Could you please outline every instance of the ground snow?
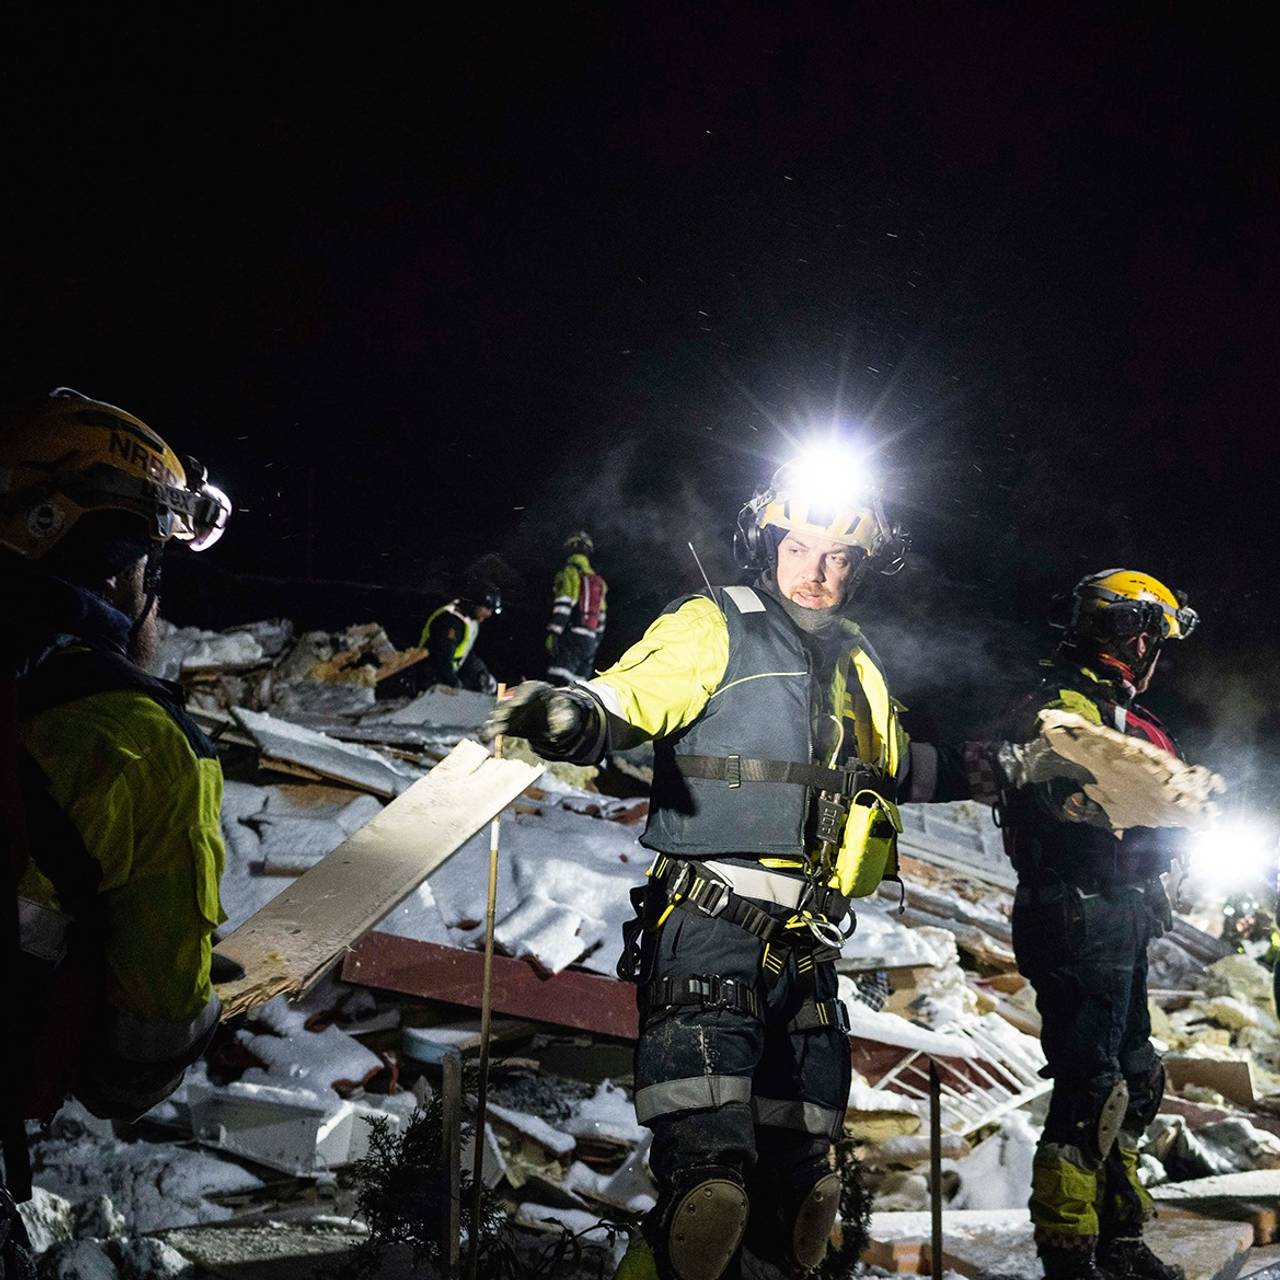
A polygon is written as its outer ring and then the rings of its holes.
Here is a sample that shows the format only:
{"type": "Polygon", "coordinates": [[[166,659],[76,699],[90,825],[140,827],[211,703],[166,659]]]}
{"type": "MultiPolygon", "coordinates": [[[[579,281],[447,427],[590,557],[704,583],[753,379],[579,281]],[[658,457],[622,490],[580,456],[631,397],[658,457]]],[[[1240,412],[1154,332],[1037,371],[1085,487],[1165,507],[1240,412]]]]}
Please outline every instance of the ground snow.
{"type": "Polygon", "coordinates": [[[307,1030],[304,1025],[310,1015],[307,1011],[290,1004],[284,996],[278,996],[254,1013],[254,1022],[266,1029],[258,1032],[242,1028],[236,1037],[246,1049],[265,1064],[265,1068],[250,1068],[241,1078],[241,1083],[274,1086],[298,1086],[337,1103],[338,1097],[332,1086],[337,1082],[361,1082],[383,1067],[382,1060],[353,1037],[333,1024],[318,1032],[307,1030]]]}
{"type": "Polygon", "coordinates": [[[989,1210],[1018,1209],[1025,1205],[1032,1178],[1032,1162],[1040,1131],[1025,1112],[1015,1111],[1004,1116],[998,1130],[977,1146],[970,1155],[954,1162],[951,1166],[960,1177],[960,1187],[949,1207],[953,1209],[989,1210]]]}
{"type": "Polygon", "coordinates": [[[555,1128],[539,1117],[491,1103],[486,1107],[490,1118],[503,1123],[558,1157],[567,1155],[574,1150],[576,1143],[574,1137],[563,1131],[555,1128]]]}
{"type": "Polygon", "coordinates": [[[211,1193],[244,1191],[262,1186],[261,1181],[245,1169],[198,1150],[143,1142],[129,1143],[86,1135],[73,1140],[37,1139],[32,1143],[34,1179],[40,1186],[78,1205],[107,1194],[131,1236],[168,1227],[225,1220],[232,1212],[205,1199],[211,1193]]]}
{"type": "Polygon", "coordinates": [[[569,1118],[560,1126],[568,1133],[578,1138],[601,1137],[634,1144],[642,1144],[650,1137],[650,1131],[636,1122],[634,1105],[625,1090],[606,1080],[601,1082],[594,1095],[575,1104],[569,1118]]]}
{"type": "MultiPolygon", "coordinates": [[[[497,925],[497,937],[511,953],[531,955],[547,972],[557,972],[581,957],[584,968],[612,975],[620,954],[622,924],[632,916],[628,892],[642,881],[648,855],[637,843],[634,829],[558,808],[546,808],[540,815],[504,813],[501,822],[497,925]]],[[[376,926],[383,932],[464,946],[474,942],[485,914],[489,833],[488,826],[459,849],[427,882],[428,894],[414,894],[376,926]]]]}

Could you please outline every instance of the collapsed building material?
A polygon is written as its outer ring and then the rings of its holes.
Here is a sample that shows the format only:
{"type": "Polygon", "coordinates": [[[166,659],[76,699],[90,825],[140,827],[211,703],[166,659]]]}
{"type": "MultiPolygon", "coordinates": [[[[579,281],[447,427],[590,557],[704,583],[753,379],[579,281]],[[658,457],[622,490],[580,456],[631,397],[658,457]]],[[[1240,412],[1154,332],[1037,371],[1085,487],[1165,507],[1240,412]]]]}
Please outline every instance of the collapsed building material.
{"type": "Polygon", "coordinates": [[[1002,836],[994,821],[990,807],[971,801],[959,801],[945,804],[913,804],[900,807],[903,831],[899,841],[900,853],[919,861],[960,873],[964,877],[1010,891],[1016,887],[1016,875],[1004,850],[1002,836]]]}
{"type": "Polygon", "coordinates": [[[396,650],[382,627],[375,623],[350,626],[339,638],[343,648],[311,668],[306,677],[310,680],[375,684],[396,674],[421,661],[428,654],[425,648],[411,648],[401,651],[396,650]]]}
{"type": "Polygon", "coordinates": [[[1049,1091],[1052,1083],[1038,1074],[1045,1061],[1036,1041],[1017,1032],[993,1013],[976,1022],[953,1023],[942,1036],[891,1014],[871,1014],[863,1007],[853,1008],[852,1050],[855,1069],[879,1091],[892,1090],[923,1106],[929,1101],[929,1060],[937,1059],[941,1076],[943,1130],[963,1137],[974,1133],[1049,1091]]]}
{"type": "Polygon", "coordinates": [[[243,966],[246,977],[219,989],[226,1018],[278,996],[308,990],[338,956],[536,778],[540,770],[522,762],[494,759],[475,742],[463,742],[439,765],[220,943],[218,950],[243,966]]]}
{"type": "Polygon", "coordinates": [[[1055,753],[1086,771],[1094,779],[1083,784],[1084,794],[1104,811],[1113,829],[1119,831],[1135,828],[1192,827],[1209,820],[1217,811],[1212,797],[1225,791],[1225,780],[1205,767],[1189,764],[1143,738],[1127,735],[1071,712],[1048,709],[1037,717],[1041,734],[1051,743],[1055,753]]]}
{"type": "Polygon", "coordinates": [[[318,1099],[310,1102],[296,1091],[268,1086],[234,1084],[223,1088],[197,1084],[188,1090],[191,1130],[197,1142],[296,1176],[311,1176],[361,1158],[368,1149],[368,1126],[376,1116],[397,1127],[402,1119],[397,1113],[344,1101],[330,1107],[318,1099]]]}
{"type": "Polygon", "coordinates": [[[437,686],[420,695],[403,706],[369,719],[370,724],[389,725],[420,728],[440,737],[454,734],[461,736],[473,735],[482,725],[494,706],[494,695],[437,686]]]}
{"type": "MultiPolygon", "coordinates": [[[[1044,1273],[1036,1256],[1031,1220],[1025,1208],[996,1211],[975,1210],[945,1211],[942,1267],[960,1275],[980,1280],[998,1275],[1003,1280],[1039,1280],[1044,1273]]],[[[1252,1227],[1238,1223],[1166,1219],[1162,1217],[1145,1228],[1146,1239],[1157,1255],[1175,1260],[1185,1269],[1187,1280],[1221,1280],[1236,1273],[1253,1240],[1252,1227]]],[[[872,1213],[871,1243],[863,1255],[863,1261],[898,1274],[930,1274],[932,1263],[929,1244],[930,1216],[927,1212],[872,1213]]]]}
{"type": "MultiPolygon", "coordinates": [[[[441,1047],[448,1047],[465,1054],[478,1049],[482,1042],[479,1018],[464,1021],[433,1025],[402,1028],[401,1048],[404,1055],[426,1062],[435,1062],[441,1047]]],[[[534,1023],[510,1019],[495,1019],[490,1026],[490,1040],[495,1043],[526,1038],[537,1029],[534,1023]]]]}
{"type": "MultiPolygon", "coordinates": [[[[545,1023],[634,1040],[639,1028],[633,988],[627,983],[568,969],[552,976],[541,976],[528,963],[496,955],[493,962],[493,1007],[496,1011],[545,1023]]],[[[342,979],[471,1008],[479,1008],[483,957],[479,953],[374,931],[354,943],[343,960],[342,979]]]]}
{"type": "Polygon", "coordinates": [[[1227,1174],[1177,1183],[1165,1183],[1151,1189],[1151,1194],[1162,1214],[1167,1210],[1176,1210],[1208,1219],[1233,1219],[1247,1225],[1252,1240],[1260,1245],[1280,1240],[1280,1170],[1268,1169],[1227,1174]]]}
{"type": "Polygon", "coordinates": [[[1245,1107],[1251,1107],[1255,1100],[1249,1061],[1190,1056],[1175,1053],[1165,1055],[1164,1061],[1168,1086],[1175,1092],[1181,1092],[1191,1085],[1201,1086],[1245,1107]]]}
{"type": "Polygon", "coordinates": [[[176,627],[162,621],[159,627],[156,655],[152,661],[152,670],[161,678],[173,680],[209,673],[246,671],[263,664],[267,658],[260,640],[249,631],[211,632],[192,627],[176,627]]]}
{"type": "Polygon", "coordinates": [[[231,712],[242,728],[251,735],[261,752],[264,766],[300,769],[317,778],[335,780],[386,798],[400,795],[421,775],[421,771],[393,761],[373,750],[359,745],[339,742],[323,734],[268,714],[237,707],[231,712]]]}
{"type": "Polygon", "coordinates": [[[269,1221],[211,1227],[185,1226],[165,1231],[161,1239],[198,1268],[198,1275],[240,1280],[245,1277],[270,1276],[277,1280],[304,1280],[321,1275],[342,1274],[359,1260],[359,1250],[368,1238],[368,1229],[357,1220],[332,1215],[301,1222],[269,1221]]]}

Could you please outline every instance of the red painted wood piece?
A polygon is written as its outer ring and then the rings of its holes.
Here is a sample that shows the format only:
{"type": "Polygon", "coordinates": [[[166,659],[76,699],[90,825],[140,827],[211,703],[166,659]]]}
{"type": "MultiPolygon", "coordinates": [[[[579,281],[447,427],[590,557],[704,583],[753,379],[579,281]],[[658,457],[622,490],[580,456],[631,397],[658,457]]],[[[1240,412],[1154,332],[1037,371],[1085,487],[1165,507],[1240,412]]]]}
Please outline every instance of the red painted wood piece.
{"type": "MultiPolygon", "coordinates": [[[[524,961],[496,955],[493,962],[493,1007],[496,1012],[634,1041],[639,1031],[634,987],[611,978],[570,969],[545,977],[524,961]]],[[[342,979],[452,1004],[478,1008],[481,1002],[483,954],[373,931],[367,934],[345,954],[342,979]]]]}

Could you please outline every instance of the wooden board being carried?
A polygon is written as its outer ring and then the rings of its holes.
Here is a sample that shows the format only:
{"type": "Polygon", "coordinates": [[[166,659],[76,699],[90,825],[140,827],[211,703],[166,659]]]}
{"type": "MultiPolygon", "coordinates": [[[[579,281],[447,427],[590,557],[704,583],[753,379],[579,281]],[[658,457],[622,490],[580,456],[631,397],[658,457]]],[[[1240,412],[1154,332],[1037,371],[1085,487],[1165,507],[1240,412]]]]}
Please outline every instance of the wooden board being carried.
{"type": "Polygon", "coordinates": [[[298,995],[310,987],[341,954],[537,778],[543,769],[521,761],[495,759],[476,742],[464,740],[438,765],[220,943],[216,950],[243,965],[245,978],[218,987],[224,1019],[263,1003],[279,994],[298,995]]]}

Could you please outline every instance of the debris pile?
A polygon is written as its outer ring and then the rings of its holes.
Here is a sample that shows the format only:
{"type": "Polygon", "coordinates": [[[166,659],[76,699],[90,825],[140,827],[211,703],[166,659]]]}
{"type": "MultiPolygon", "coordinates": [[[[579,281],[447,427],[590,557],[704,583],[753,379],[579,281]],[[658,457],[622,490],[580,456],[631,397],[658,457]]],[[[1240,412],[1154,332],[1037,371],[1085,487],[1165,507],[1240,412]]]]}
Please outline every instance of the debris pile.
{"type": "MultiPolygon", "coordinates": [[[[480,830],[389,912],[302,1001],[271,1000],[228,1027],[176,1095],[134,1127],[113,1129],[70,1104],[48,1135],[32,1135],[40,1195],[23,1211],[40,1248],[59,1258],[94,1249],[95,1274],[180,1274],[127,1261],[139,1249],[207,1262],[238,1239],[246,1257],[260,1257],[267,1218],[293,1223],[299,1255],[343,1256],[362,1242],[351,1169],[369,1155],[371,1134],[401,1135],[444,1086],[441,1063],[451,1054],[475,1057],[489,833],[480,830]],[[211,1222],[237,1226],[214,1245],[200,1232],[211,1222]]],[[[1025,1208],[1031,1161],[1048,1094],[1034,996],[1013,962],[1010,919],[1015,881],[987,809],[966,803],[903,808],[903,903],[896,884],[858,905],[858,925],[837,961],[842,996],[851,1009],[854,1076],[845,1124],[876,1199],[867,1261],[889,1270],[920,1266],[928,1236],[929,1064],[937,1063],[941,1088],[948,1266],[975,1276],[997,1255],[1001,1274],[1014,1275],[1032,1253],[1025,1208]]],[[[634,1225],[655,1199],[647,1164],[648,1134],[633,1118],[629,1043],[636,1031],[633,991],[614,977],[630,896],[650,858],[636,841],[647,810],[642,757],[592,769],[552,766],[503,814],[496,937],[494,1055],[483,1154],[484,1182],[519,1231],[576,1235],[578,1248],[618,1253],[626,1240],[612,1224],[634,1225]]],[[[228,855],[221,893],[231,932],[361,831],[485,720],[491,697],[436,688],[412,698],[378,698],[379,686],[423,655],[394,649],[376,623],[297,635],[287,622],[265,621],[218,633],[166,627],[159,672],[186,685],[194,713],[218,743],[226,776],[222,822],[228,855]]],[[[1280,1227],[1260,1206],[1280,1200],[1280,1033],[1267,970],[1181,917],[1152,950],[1153,1035],[1168,1052],[1169,1094],[1142,1147],[1142,1174],[1157,1196],[1223,1249],[1263,1242],[1280,1227]],[[1229,1203],[1246,1227],[1209,1224],[1229,1203]]],[[[469,1083],[460,1110],[475,1115],[469,1083]]]]}

